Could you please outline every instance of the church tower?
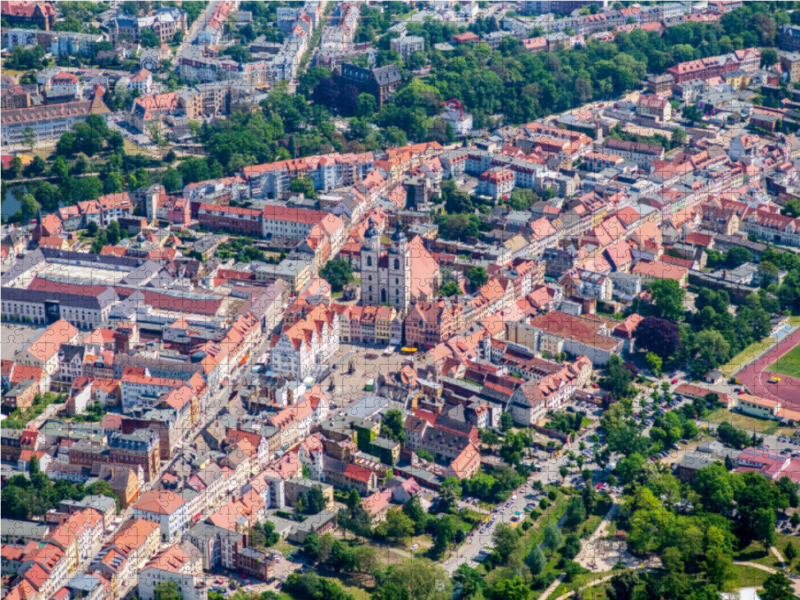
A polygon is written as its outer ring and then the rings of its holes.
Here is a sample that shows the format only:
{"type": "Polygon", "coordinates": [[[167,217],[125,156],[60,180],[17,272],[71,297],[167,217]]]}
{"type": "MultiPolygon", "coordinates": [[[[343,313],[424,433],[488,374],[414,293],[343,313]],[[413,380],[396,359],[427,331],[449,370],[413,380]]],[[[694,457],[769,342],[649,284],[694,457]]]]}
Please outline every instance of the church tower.
{"type": "Polygon", "coordinates": [[[374,306],[378,305],[380,296],[379,273],[380,245],[380,236],[374,225],[374,221],[370,218],[368,223],[368,228],[365,234],[365,242],[361,251],[361,304],[374,306]]]}
{"type": "Polygon", "coordinates": [[[392,245],[388,253],[388,299],[384,300],[399,311],[406,310],[411,302],[411,252],[404,234],[398,226],[392,237],[392,245]]]}

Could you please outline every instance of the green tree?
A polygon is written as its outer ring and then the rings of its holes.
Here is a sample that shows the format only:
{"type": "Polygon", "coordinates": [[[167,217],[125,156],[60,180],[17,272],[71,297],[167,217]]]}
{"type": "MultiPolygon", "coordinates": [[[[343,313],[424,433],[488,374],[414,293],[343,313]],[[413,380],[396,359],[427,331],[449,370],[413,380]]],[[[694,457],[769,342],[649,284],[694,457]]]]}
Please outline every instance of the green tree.
{"type": "Polygon", "coordinates": [[[674,148],[682,146],[686,143],[687,139],[687,135],[685,131],[680,128],[676,128],[671,135],[671,146],[674,148]]]}
{"type": "Polygon", "coordinates": [[[119,242],[120,238],[120,229],[118,221],[112,221],[107,227],[105,233],[109,245],[115,245],[119,242]]]}
{"type": "Polygon", "coordinates": [[[26,126],[23,130],[21,134],[20,141],[23,146],[32,152],[36,142],[36,133],[30,126],[26,126]]]}
{"type": "Polygon", "coordinates": [[[473,267],[468,271],[467,276],[470,282],[474,289],[477,289],[485,285],[488,281],[488,275],[486,269],[483,267],[473,267]]]}
{"type": "Polygon", "coordinates": [[[432,552],[434,556],[441,556],[455,539],[458,531],[458,522],[450,515],[445,515],[434,521],[433,528],[433,535],[434,545],[432,552]]]}
{"type": "Polygon", "coordinates": [[[461,295],[461,290],[457,284],[453,281],[449,281],[442,286],[439,290],[437,294],[440,296],[449,297],[456,295],[461,295]]]}
{"type": "Polygon", "coordinates": [[[389,510],[385,518],[376,528],[376,533],[381,537],[397,542],[405,542],[413,536],[416,526],[415,522],[404,512],[400,508],[389,510]]]}
{"type": "Polygon", "coordinates": [[[403,591],[397,595],[387,595],[384,591],[376,596],[372,594],[376,600],[452,600],[452,581],[447,572],[440,566],[425,560],[415,559],[407,559],[399,564],[389,568],[385,578],[385,589],[393,586],[396,592],[403,591]]]}
{"type": "Polygon", "coordinates": [[[486,597],[490,600],[527,600],[531,593],[530,588],[525,584],[525,580],[519,576],[515,576],[509,579],[501,578],[496,580],[486,591],[486,597]]]}
{"type": "Polygon", "coordinates": [[[512,192],[510,199],[508,201],[508,206],[514,210],[521,211],[526,210],[539,201],[539,197],[534,191],[529,188],[515,188],[512,192]]]}
{"type": "Polygon", "coordinates": [[[535,544],[527,556],[525,562],[533,575],[537,575],[541,573],[548,562],[539,544],[535,544]]]}
{"type": "Polygon", "coordinates": [[[769,67],[779,62],[779,58],[777,52],[774,48],[764,48],[761,53],[761,66],[765,67],[769,67]]]}
{"type": "Polygon", "coordinates": [[[787,543],[784,549],[784,555],[788,562],[791,564],[795,559],[798,555],[798,551],[791,541],[787,543]]]}
{"type": "Polygon", "coordinates": [[[381,422],[380,434],[384,437],[394,440],[404,445],[406,437],[404,426],[405,424],[403,414],[399,409],[389,409],[381,422]]]}
{"type": "Polygon", "coordinates": [[[654,310],[655,316],[675,321],[681,318],[684,313],[684,304],[685,290],[679,286],[678,281],[671,279],[660,279],[651,283],[648,287],[654,306],[654,310]]]}
{"type": "Polygon", "coordinates": [[[41,206],[43,210],[50,212],[55,212],[59,206],[60,192],[59,187],[45,181],[41,181],[37,186],[34,192],[34,197],[41,206]]]}
{"type": "Polygon", "coordinates": [[[606,364],[605,377],[602,382],[604,387],[610,391],[617,399],[624,397],[627,393],[633,378],[631,371],[625,366],[621,358],[616,354],[609,357],[606,364]]]}
{"type": "Polygon", "coordinates": [[[149,48],[154,48],[160,46],[160,41],[157,34],[153,30],[149,29],[144,29],[140,35],[140,42],[144,47],[149,48]]]}
{"type": "Polygon", "coordinates": [[[327,508],[327,504],[321,485],[313,485],[307,493],[301,494],[302,505],[304,510],[303,511],[305,514],[314,515],[318,514],[327,508]]]}
{"type": "Polygon", "coordinates": [[[764,581],[763,586],[764,592],[762,596],[765,600],[791,600],[795,598],[791,581],[782,573],[778,572],[771,575],[764,581]]]}
{"type": "Polygon", "coordinates": [[[458,479],[453,477],[447,477],[442,483],[439,490],[439,499],[446,511],[456,507],[462,493],[462,489],[458,479]]]}
{"type": "Polygon", "coordinates": [[[583,499],[577,496],[573,496],[569,501],[566,516],[565,524],[568,528],[573,529],[579,526],[586,520],[587,516],[586,508],[583,499]]]}
{"type": "Polygon", "coordinates": [[[179,192],[182,188],[182,179],[180,173],[175,169],[171,167],[168,167],[162,176],[161,181],[168,193],[172,193],[179,192]]]}
{"type": "Polygon", "coordinates": [[[453,581],[458,584],[461,591],[461,598],[470,599],[477,596],[485,586],[484,574],[479,569],[471,567],[466,563],[461,563],[453,574],[453,581]]]}
{"type": "Polygon", "coordinates": [[[27,220],[36,216],[41,208],[41,206],[32,194],[24,194],[21,199],[20,205],[23,216],[27,220]]]}
{"type": "Polygon", "coordinates": [[[606,596],[611,600],[632,600],[634,590],[639,582],[638,574],[633,570],[627,569],[613,576],[606,588],[606,596]]]}
{"type": "Polygon", "coordinates": [[[546,547],[554,551],[563,544],[563,536],[558,526],[554,521],[547,524],[544,530],[544,542],[546,547]]]}
{"type": "Polygon", "coordinates": [[[514,423],[511,414],[507,412],[503,412],[500,417],[500,427],[503,432],[509,432],[513,427],[514,423]]]}
{"type": "Polygon", "coordinates": [[[686,119],[693,123],[702,121],[702,111],[695,105],[688,105],[682,109],[682,116],[686,119]]]}
{"type": "Polygon", "coordinates": [[[361,504],[361,499],[359,494],[357,490],[352,489],[348,494],[345,504],[348,509],[353,510],[361,504]]]}
{"type": "Polygon", "coordinates": [[[650,370],[654,375],[659,376],[662,370],[663,366],[663,359],[655,353],[651,352],[647,352],[645,356],[645,361],[647,365],[650,370]]]}
{"type": "Polygon", "coordinates": [[[356,104],[356,115],[361,118],[371,118],[377,110],[377,102],[373,94],[363,93],[358,96],[356,104]]]}
{"type": "Polygon", "coordinates": [[[501,562],[505,564],[509,562],[512,557],[519,554],[522,550],[522,543],[516,529],[508,523],[499,522],[495,529],[492,536],[495,551],[500,557],[501,562]]]}
{"type": "Polygon", "coordinates": [[[416,495],[410,498],[403,506],[403,512],[414,522],[415,534],[418,535],[425,531],[428,523],[428,515],[421,503],[420,498],[416,495]]]}
{"type": "Polygon", "coordinates": [[[154,596],[155,600],[182,600],[182,594],[179,589],[176,582],[173,580],[169,580],[157,583],[154,589],[154,596]]]}
{"type": "Polygon", "coordinates": [[[289,187],[290,191],[303,194],[307,198],[314,199],[318,198],[318,194],[315,189],[313,182],[309,177],[301,177],[303,178],[298,178],[292,181],[289,187]]]}
{"type": "Polygon", "coordinates": [[[109,174],[103,182],[103,194],[112,194],[121,193],[124,188],[123,176],[118,173],[114,172],[109,174]]]}
{"type": "Polygon", "coordinates": [[[323,268],[319,272],[320,276],[328,282],[331,286],[332,291],[337,292],[342,291],[343,287],[352,280],[352,267],[348,261],[340,259],[334,259],[327,262],[323,268]]]}
{"type": "Polygon", "coordinates": [[[318,534],[315,532],[311,532],[303,539],[303,553],[309,560],[316,561],[319,559],[320,541],[318,534]]]}
{"type": "Polygon", "coordinates": [[[470,198],[466,193],[456,190],[446,195],[445,202],[445,211],[451,215],[467,213],[473,213],[474,207],[470,198]]]}

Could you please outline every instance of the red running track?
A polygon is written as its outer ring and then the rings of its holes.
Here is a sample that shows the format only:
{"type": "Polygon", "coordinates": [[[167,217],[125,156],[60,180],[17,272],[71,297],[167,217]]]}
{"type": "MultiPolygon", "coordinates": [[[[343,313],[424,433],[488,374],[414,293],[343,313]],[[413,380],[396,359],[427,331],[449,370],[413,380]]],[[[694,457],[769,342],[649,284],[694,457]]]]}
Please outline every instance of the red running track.
{"type": "Polygon", "coordinates": [[[781,402],[782,407],[800,410],[800,379],[778,374],[774,374],[782,379],[779,383],[769,384],[768,379],[774,375],[765,369],[793,348],[800,343],[800,329],[798,329],[736,375],[740,384],[746,386],[752,395],[781,402]]]}

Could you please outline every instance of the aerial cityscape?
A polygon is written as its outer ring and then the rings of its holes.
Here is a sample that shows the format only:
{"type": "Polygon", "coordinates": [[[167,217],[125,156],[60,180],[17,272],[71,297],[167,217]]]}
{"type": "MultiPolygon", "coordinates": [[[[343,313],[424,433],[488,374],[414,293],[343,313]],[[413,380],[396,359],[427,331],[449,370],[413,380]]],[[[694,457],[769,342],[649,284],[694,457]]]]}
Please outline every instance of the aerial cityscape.
{"type": "Polygon", "coordinates": [[[1,385],[0,600],[791,600],[800,593],[800,2],[548,0],[3,0],[0,50],[2,197],[0,320],[1,385]]]}

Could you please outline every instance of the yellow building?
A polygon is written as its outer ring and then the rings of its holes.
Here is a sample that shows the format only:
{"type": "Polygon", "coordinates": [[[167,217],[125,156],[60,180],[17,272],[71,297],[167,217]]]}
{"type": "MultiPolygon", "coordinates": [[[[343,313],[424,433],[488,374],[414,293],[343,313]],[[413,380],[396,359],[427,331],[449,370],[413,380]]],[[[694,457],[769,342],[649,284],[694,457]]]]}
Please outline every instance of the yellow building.
{"type": "Polygon", "coordinates": [[[376,312],[375,325],[375,338],[376,344],[389,344],[391,337],[391,324],[397,316],[397,312],[396,308],[388,306],[379,306],[376,312]]]}

